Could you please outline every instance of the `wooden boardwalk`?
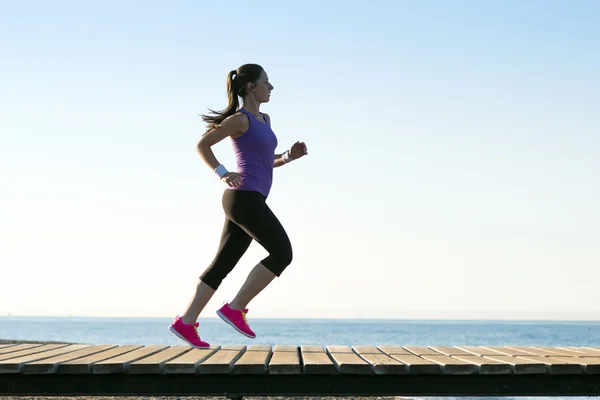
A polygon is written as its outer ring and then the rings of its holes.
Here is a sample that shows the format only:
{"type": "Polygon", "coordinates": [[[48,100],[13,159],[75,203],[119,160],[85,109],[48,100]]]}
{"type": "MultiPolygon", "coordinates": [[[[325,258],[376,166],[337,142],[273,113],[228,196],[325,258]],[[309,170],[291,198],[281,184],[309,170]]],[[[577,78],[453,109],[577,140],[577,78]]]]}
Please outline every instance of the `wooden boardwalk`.
{"type": "Polygon", "coordinates": [[[502,346],[293,346],[285,345],[215,346],[204,351],[184,346],[148,345],[110,345],[23,344],[19,345],[0,345],[0,395],[232,395],[350,395],[373,396],[396,395],[429,396],[508,396],[531,395],[577,396],[600,395],[600,348],[588,347],[502,346]]]}

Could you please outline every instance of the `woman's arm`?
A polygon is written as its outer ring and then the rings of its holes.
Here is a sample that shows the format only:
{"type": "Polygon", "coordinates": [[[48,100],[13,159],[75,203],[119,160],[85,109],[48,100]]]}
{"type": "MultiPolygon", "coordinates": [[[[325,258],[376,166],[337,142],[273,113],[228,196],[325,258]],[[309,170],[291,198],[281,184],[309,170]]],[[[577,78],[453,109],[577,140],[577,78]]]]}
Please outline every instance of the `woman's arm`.
{"type": "Polygon", "coordinates": [[[238,136],[246,131],[249,125],[247,117],[243,114],[236,114],[224,120],[219,126],[203,135],[199,141],[196,148],[198,153],[204,162],[214,171],[220,164],[211,148],[211,147],[229,136],[238,136]]]}
{"type": "Polygon", "coordinates": [[[285,163],[283,159],[284,153],[280,154],[275,154],[274,157],[274,165],[273,163],[274,168],[276,168],[284,165],[285,163]]]}
{"type": "Polygon", "coordinates": [[[306,144],[298,141],[291,147],[291,149],[282,154],[274,154],[274,167],[278,167],[300,158],[308,154],[306,144]]]}
{"type": "Polygon", "coordinates": [[[226,183],[231,187],[237,187],[243,184],[241,175],[235,172],[230,172],[217,160],[211,147],[228,136],[237,137],[241,136],[248,128],[249,124],[245,115],[241,114],[236,114],[224,120],[219,126],[203,135],[197,145],[197,151],[203,160],[219,178],[222,181],[226,183]]]}

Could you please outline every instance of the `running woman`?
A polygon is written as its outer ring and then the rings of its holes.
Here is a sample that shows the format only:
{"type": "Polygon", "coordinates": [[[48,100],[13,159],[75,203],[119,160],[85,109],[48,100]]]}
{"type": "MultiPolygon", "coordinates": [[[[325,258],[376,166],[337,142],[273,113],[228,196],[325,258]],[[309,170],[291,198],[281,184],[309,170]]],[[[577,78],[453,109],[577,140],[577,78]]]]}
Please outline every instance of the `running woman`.
{"type": "Polygon", "coordinates": [[[279,167],[308,154],[305,143],[297,142],[287,151],[282,154],[274,154],[279,141],[271,128],[271,119],[267,114],[259,112],[261,104],[269,101],[273,86],[263,68],[255,64],[245,64],[227,75],[228,108],[220,112],[209,110],[212,115],[203,115],[203,120],[210,126],[197,145],[197,150],[201,158],[228,187],[223,191],[222,202],[225,218],[219,247],[213,260],[200,277],[195,292],[184,313],[176,318],[169,327],[170,331],[195,348],[208,348],[210,344],[200,339],[197,319],[224,279],[233,269],[248,248],[254,238],[270,254],[256,265],[231,303],[226,303],[217,311],[217,315],[241,334],[252,339],[256,337],[246,318],[248,303],[264,289],[275,277],[279,277],[292,260],[292,248],[288,235],[275,215],[266,203],[272,184],[274,167],[279,167]],[[231,138],[237,166],[237,172],[229,171],[216,159],[211,147],[227,137],[231,138]],[[240,109],[238,97],[242,98],[243,104],[240,109]]]}

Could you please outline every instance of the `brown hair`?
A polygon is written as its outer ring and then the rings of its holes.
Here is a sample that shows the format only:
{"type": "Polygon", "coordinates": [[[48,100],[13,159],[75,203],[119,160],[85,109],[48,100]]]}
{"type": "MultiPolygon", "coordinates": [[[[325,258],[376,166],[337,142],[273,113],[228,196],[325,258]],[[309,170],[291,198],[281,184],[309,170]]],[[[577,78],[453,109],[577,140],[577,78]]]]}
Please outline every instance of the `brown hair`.
{"type": "Polygon", "coordinates": [[[263,70],[262,66],[255,64],[244,64],[236,70],[229,72],[226,83],[227,83],[228,105],[224,110],[220,111],[208,110],[213,115],[203,114],[202,118],[209,126],[207,132],[215,128],[227,118],[237,112],[239,105],[238,96],[243,98],[246,94],[247,84],[257,82],[263,70]]]}

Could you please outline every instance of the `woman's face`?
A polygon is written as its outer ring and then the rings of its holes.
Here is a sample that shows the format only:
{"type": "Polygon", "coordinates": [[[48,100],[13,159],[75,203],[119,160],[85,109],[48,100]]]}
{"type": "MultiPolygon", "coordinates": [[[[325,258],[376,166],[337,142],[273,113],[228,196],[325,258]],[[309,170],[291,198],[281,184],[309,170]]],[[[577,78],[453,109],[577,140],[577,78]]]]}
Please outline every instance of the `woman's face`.
{"type": "Polygon", "coordinates": [[[264,103],[268,102],[270,98],[270,93],[274,87],[269,81],[266,72],[262,71],[260,76],[258,80],[251,86],[251,91],[257,102],[264,103]]]}

